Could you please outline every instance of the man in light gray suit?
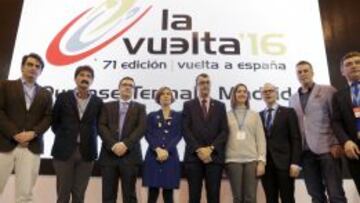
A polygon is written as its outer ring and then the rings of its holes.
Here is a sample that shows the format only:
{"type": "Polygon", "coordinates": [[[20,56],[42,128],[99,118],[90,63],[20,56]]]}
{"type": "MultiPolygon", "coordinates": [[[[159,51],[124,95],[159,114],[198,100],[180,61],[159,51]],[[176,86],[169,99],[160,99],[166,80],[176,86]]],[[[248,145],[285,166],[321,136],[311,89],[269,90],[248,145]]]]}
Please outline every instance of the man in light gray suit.
{"type": "Polygon", "coordinates": [[[331,123],[332,106],[331,103],[332,97],[336,90],[332,86],[315,84],[313,80],[314,72],[311,64],[306,61],[299,61],[296,66],[297,78],[301,85],[297,93],[292,96],[290,100],[290,106],[294,108],[297,114],[302,138],[303,153],[302,154],[302,164],[305,182],[307,190],[312,199],[312,203],[327,203],[329,198],[330,203],[338,203],[347,202],[342,185],[342,173],[339,159],[342,154],[342,149],[332,130],[331,123]],[[324,194],[326,189],[328,197],[324,194]]]}

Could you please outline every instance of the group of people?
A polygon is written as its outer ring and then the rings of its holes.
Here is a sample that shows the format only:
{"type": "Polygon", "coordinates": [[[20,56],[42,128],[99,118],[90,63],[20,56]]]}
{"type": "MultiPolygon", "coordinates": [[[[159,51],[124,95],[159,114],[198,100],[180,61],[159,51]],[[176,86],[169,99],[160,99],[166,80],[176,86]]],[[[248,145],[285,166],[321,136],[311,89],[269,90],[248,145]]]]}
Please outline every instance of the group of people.
{"type": "Polygon", "coordinates": [[[360,191],[360,52],[348,52],[340,62],[341,72],[348,82],[348,86],[338,91],[327,85],[316,84],[313,79],[314,69],[308,61],[301,61],[296,64],[296,74],[301,85],[298,90],[291,98],[288,108],[277,103],[277,86],[266,82],[261,89],[262,98],[265,104],[261,113],[250,109],[249,89],[242,83],[236,84],[232,89],[230,102],[231,108],[228,112],[224,103],[212,98],[210,94],[211,83],[209,75],[205,73],[199,74],[195,80],[198,96],[184,103],[182,112],[174,111],[171,106],[175,99],[170,87],[160,87],[155,96],[155,102],[160,106],[159,110],[146,114],[146,106],[132,99],[135,83],[132,77],[123,77],[119,83],[119,99],[105,103],[98,97],[89,91],[95,77],[93,69],[89,65],[80,66],[75,70],[74,78],[77,88],[58,94],[54,106],[51,94],[36,82],[44,67],[44,62],[39,55],[32,53],[23,57],[21,66],[22,76],[19,80],[0,81],[0,195],[4,189],[8,178],[14,170],[15,177],[16,203],[32,202],[32,190],[39,172],[40,156],[44,149],[43,136],[50,126],[55,135],[54,145],[51,152],[56,176],[57,203],[66,203],[71,202],[77,203],[84,202],[84,196],[97,156],[97,136],[101,135],[102,145],[98,161],[101,167],[102,185],[102,199],[104,203],[114,203],[117,199],[119,180],[121,180],[122,200],[126,203],[136,203],[137,199],[135,186],[138,177],[141,173],[144,186],[148,187],[148,203],[156,203],[161,190],[165,203],[173,203],[173,190],[179,188],[181,173],[185,174],[189,186],[188,202],[193,203],[200,203],[203,182],[205,186],[207,203],[220,203],[220,188],[224,169],[229,179],[234,203],[256,203],[257,182],[261,180],[268,203],[294,203],[295,180],[302,171],[307,189],[313,203],[340,203],[347,202],[342,183],[341,157],[345,156],[359,195],[360,191]],[[182,138],[186,141],[183,172],[181,169],[177,145],[182,138]],[[140,141],[144,136],[149,145],[143,162],[140,141]]]}

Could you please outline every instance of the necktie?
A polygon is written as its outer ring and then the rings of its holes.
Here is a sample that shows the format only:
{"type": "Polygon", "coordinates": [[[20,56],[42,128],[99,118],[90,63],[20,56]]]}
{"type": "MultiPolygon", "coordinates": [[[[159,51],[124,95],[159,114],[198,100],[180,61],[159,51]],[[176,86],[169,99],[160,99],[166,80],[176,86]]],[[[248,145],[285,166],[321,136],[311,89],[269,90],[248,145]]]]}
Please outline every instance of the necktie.
{"type": "Polygon", "coordinates": [[[271,108],[270,107],[267,111],[266,123],[265,121],[265,123],[268,136],[270,135],[271,124],[272,118],[272,113],[273,109],[271,108]]]}
{"type": "Polygon", "coordinates": [[[125,119],[126,115],[129,105],[129,103],[127,102],[122,102],[120,103],[119,118],[120,116],[119,121],[119,141],[122,137],[122,132],[125,119]]]}
{"type": "Polygon", "coordinates": [[[358,88],[359,82],[353,82],[351,85],[352,98],[352,102],[354,106],[358,106],[360,105],[358,100],[359,92],[359,86],[358,88]]]}
{"type": "Polygon", "coordinates": [[[207,116],[207,110],[206,103],[206,99],[203,99],[201,102],[201,106],[203,113],[205,119],[207,116]]]}

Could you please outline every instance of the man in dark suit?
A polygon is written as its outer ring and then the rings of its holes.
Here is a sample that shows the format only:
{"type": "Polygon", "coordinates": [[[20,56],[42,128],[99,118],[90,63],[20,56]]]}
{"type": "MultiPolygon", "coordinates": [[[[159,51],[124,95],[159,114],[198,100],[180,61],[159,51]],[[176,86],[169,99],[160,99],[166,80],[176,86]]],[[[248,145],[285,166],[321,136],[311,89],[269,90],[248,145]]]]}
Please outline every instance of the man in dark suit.
{"type": "Polygon", "coordinates": [[[6,184],[8,177],[15,168],[15,186],[16,202],[32,202],[32,190],[37,178],[40,165],[40,154],[43,153],[43,135],[49,127],[51,122],[51,118],[52,100],[51,93],[36,83],[37,79],[40,75],[44,67],[44,63],[40,56],[34,53],[31,53],[23,57],[21,66],[22,76],[20,79],[12,81],[3,81],[0,85],[0,194],[2,193],[6,184]]]}
{"type": "Polygon", "coordinates": [[[135,203],[137,200],[135,189],[139,166],[142,162],[142,157],[140,145],[140,140],[144,135],[146,123],[146,109],[144,105],[131,100],[135,85],[133,78],[129,77],[124,77],[119,83],[120,100],[114,101],[104,104],[101,113],[99,125],[99,131],[103,142],[99,160],[101,166],[102,176],[102,197],[104,203],[115,203],[117,199],[119,176],[121,180],[122,198],[124,203],[135,203]]]}
{"type": "Polygon", "coordinates": [[[97,157],[97,136],[98,132],[97,128],[102,104],[102,100],[96,96],[91,94],[89,90],[94,78],[94,70],[89,66],[85,65],[77,68],[75,72],[75,80],[76,86],[75,90],[70,90],[58,95],[53,110],[52,130],[55,134],[55,140],[52,150],[53,162],[57,180],[57,187],[58,203],[69,203],[71,194],[72,203],[80,203],[84,202],[84,195],[92,172],[94,161],[97,157]]]}
{"type": "Polygon", "coordinates": [[[219,199],[222,174],[224,161],[225,149],[225,144],[229,133],[227,121],[226,110],[224,103],[210,98],[210,79],[208,75],[203,73],[196,77],[196,86],[199,94],[197,98],[184,103],[183,112],[184,119],[183,123],[184,129],[184,137],[186,144],[184,161],[185,163],[185,172],[187,176],[189,187],[189,203],[199,203],[201,198],[202,183],[205,178],[206,193],[207,195],[207,202],[212,203],[218,203],[219,199]]]}
{"type": "Polygon", "coordinates": [[[360,95],[359,91],[360,87],[360,52],[349,52],[341,59],[341,70],[342,74],[348,81],[349,85],[335,93],[332,100],[333,110],[333,119],[332,117],[334,131],[339,141],[343,145],[347,160],[349,169],[355,183],[358,192],[360,195],[360,162],[359,158],[360,154],[360,95]]]}
{"type": "Polygon", "coordinates": [[[274,85],[267,83],[261,88],[262,98],[266,104],[266,109],[260,112],[261,117],[263,124],[267,142],[267,162],[265,170],[265,174],[262,178],[262,183],[266,196],[267,203],[279,203],[279,195],[281,198],[281,202],[291,203],[295,203],[294,193],[295,189],[294,183],[295,179],[300,173],[300,166],[299,168],[301,153],[301,140],[296,112],[291,108],[284,107],[277,104],[277,89],[274,85]]]}

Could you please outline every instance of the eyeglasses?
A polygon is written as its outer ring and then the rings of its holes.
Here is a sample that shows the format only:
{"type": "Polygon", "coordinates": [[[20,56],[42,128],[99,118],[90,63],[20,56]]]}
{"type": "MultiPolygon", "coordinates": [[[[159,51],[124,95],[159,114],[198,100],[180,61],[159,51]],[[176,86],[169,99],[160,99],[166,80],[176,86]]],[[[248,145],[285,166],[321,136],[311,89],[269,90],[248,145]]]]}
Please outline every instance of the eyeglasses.
{"type": "Polygon", "coordinates": [[[120,85],[123,87],[128,87],[133,88],[135,86],[132,84],[128,84],[124,83],[120,85]]]}
{"type": "Polygon", "coordinates": [[[267,90],[262,90],[262,93],[267,94],[275,92],[275,90],[271,89],[267,90]]]}

